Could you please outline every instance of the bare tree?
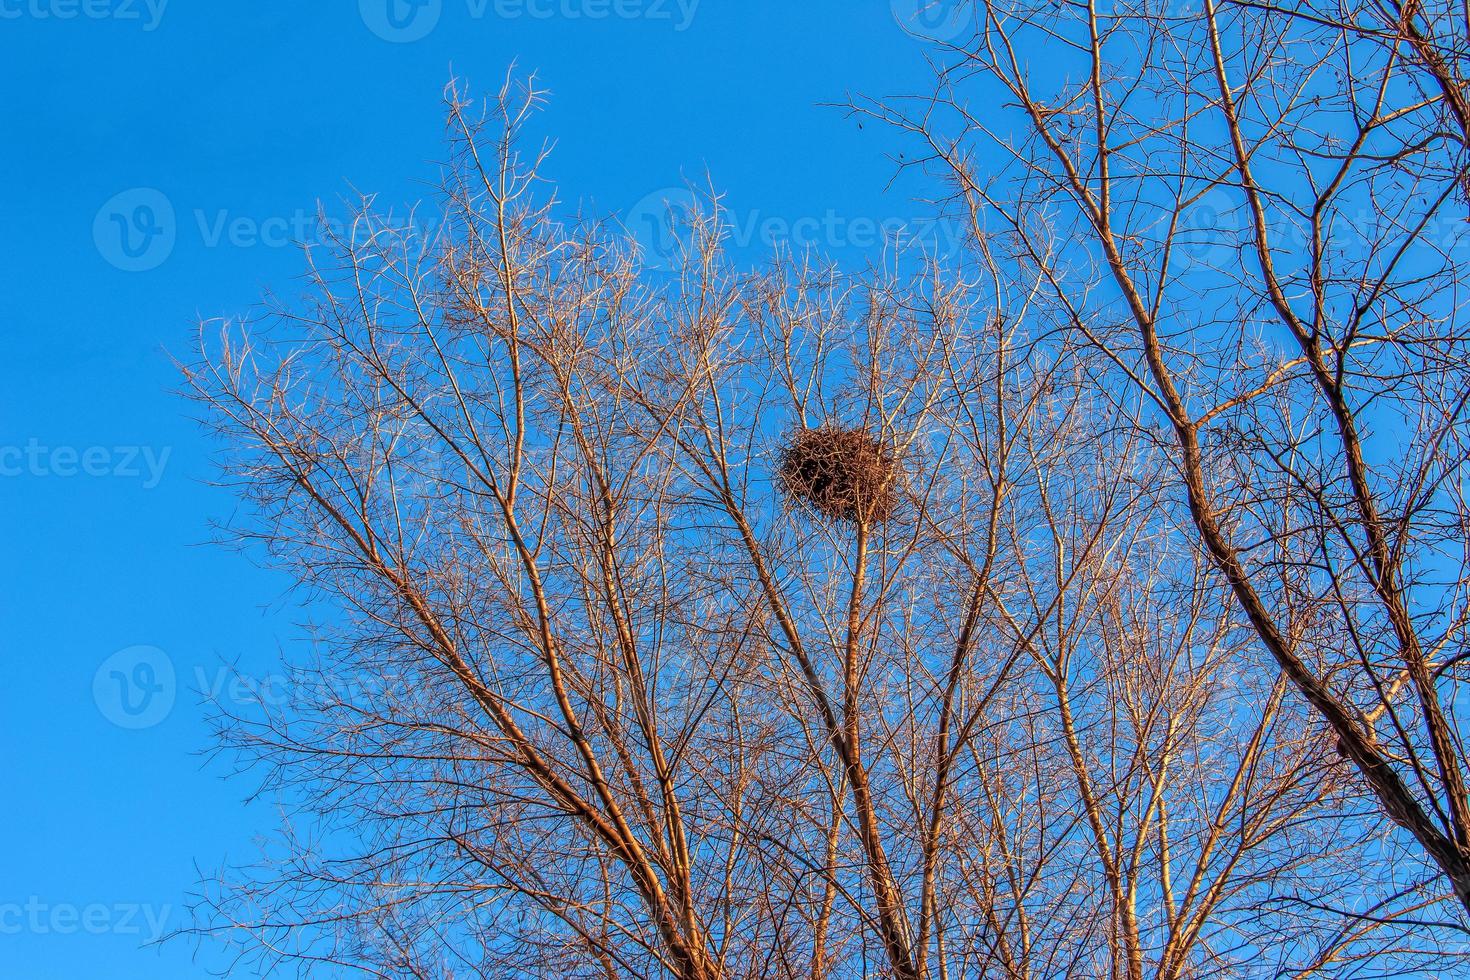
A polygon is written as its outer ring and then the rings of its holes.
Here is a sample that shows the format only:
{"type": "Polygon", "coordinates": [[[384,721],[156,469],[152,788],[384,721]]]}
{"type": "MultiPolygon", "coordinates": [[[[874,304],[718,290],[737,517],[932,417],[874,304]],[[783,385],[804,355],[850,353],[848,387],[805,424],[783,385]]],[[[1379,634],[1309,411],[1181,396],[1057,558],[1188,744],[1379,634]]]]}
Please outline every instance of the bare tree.
{"type": "Polygon", "coordinates": [[[293,699],[224,719],[223,735],[285,806],[286,824],[257,867],[231,870],[203,897],[200,930],[229,937],[264,969],[349,968],[372,976],[1077,978],[1346,975],[1357,963],[1404,970],[1448,954],[1428,898],[1374,855],[1375,824],[1356,813],[1340,765],[1182,530],[1168,493],[1175,461],[1152,445],[1141,395],[1108,395],[1109,357],[1079,336],[1054,266],[996,252],[985,237],[951,267],[900,253],[883,267],[852,274],[797,255],[742,273],[723,252],[719,206],[689,215],[675,275],[652,280],[616,231],[561,220],[523,135],[540,93],[509,82],[483,113],[451,86],[441,225],[429,236],[364,207],[313,262],[306,296],[208,330],[187,377],[248,508],[235,532],[292,573],[321,622],[318,661],[299,666],[293,699]]]}
{"type": "Polygon", "coordinates": [[[1466,150],[1463,70],[1467,29],[1461,8],[1418,4],[1282,5],[1234,0],[1106,6],[1089,2],[979,4],[975,36],[949,49],[934,92],[924,98],[863,107],[913,132],[927,149],[922,161],[952,178],[959,202],[990,233],[1014,242],[1018,265],[1039,275],[1078,335],[1112,361],[1107,385],[1139,395],[1173,462],[1170,477],[1203,548],[1260,642],[1379,808],[1404,832],[1393,837],[1462,907],[1436,913],[1463,926],[1470,906],[1470,811],[1461,725],[1467,608],[1466,403],[1470,389],[1461,306],[1466,150]]]}

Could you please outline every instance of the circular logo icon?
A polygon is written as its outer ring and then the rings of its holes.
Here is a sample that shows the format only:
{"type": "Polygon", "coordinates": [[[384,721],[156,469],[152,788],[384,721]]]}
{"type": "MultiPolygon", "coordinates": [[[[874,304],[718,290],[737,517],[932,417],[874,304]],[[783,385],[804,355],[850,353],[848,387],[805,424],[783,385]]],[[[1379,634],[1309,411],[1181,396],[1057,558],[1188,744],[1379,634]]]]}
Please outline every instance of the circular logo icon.
{"type": "Polygon", "coordinates": [[[1229,267],[1238,261],[1247,219],[1246,205],[1221,188],[1210,191],[1184,209],[1174,233],[1173,258],[1180,273],[1198,269],[1221,269],[1229,267]]]}
{"type": "Polygon", "coordinates": [[[697,196],[686,188],[663,188],[644,196],[625,213],[624,225],[639,247],[645,269],[657,271],[671,269],[677,264],[681,248],[680,231],[687,223],[689,215],[698,209],[699,203],[697,196]]]}
{"type": "Polygon", "coordinates": [[[360,15],[367,27],[376,35],[384,40],[395,43],[408,43],[420,40],[429,35],[436,27],[442,14],[444,0],[359,0],[360,15]]]}
{"type": "Polygon", "coordinates": [[[103,717],[121,728],[139,730],[153,727],[165,720],[172,710],[176,697],[176,678],[173,662],[162,650],[151,646],[134,646],[116,652],[100,665],[93,679],[93,697],[103,717]]]}
{"type": "Polygon", "coordinates": [[[100,255],[116,268],[130,272],[150,271],[164,263],[173,251],[177,237],[175,214],[171,201],[161,192],[151,188],[135,188],[115,195],[100,208],[94,220],[94,241],[100,255]]]}
{"type": "Polygon", "coordinates": [[[945,42],[955,41],[964,35],[975,33],[974,0],[891,0],[891,9],[894,17],[900,27],[913,36],[926,40],[945,42]]]}

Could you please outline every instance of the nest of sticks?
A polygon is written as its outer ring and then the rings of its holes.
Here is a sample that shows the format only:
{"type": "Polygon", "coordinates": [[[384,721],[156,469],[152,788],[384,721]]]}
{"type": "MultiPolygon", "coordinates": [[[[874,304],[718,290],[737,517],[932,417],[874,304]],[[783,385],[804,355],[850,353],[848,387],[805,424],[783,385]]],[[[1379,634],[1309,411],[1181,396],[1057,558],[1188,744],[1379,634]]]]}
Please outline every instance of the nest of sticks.
{"type": "Polygon", "coordinates": [[[898,501],[899,465],[895,454],[884,447],[878,437],[865,429],[826,424],[816,428],[795,430],[781,454],[779,472],[781,487],[790,497],[800,500],[830,519],[854,523],[869,523],[886,519],[895,511],[898,501]]]}

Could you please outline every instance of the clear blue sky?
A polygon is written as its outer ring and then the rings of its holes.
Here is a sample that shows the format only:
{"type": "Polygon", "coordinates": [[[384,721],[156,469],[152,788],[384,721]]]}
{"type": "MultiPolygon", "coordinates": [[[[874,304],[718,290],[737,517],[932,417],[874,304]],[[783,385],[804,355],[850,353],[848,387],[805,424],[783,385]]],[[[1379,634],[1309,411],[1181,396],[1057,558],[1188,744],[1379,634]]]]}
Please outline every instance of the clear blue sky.
{"type": "Polygon", "coordinates": [[[441,90],[452,71],[482,90],[499,83],[511,61],[538,73],[554,98],[540,125],[559,141],[549,169],[565,199],[614,215],[708,170],[746,228],[767,220],[854,255],[872,224],[922,213],[911,184],[887,188],[894,137],[822,106],[853,93],[883,95],[922,88],[924,47],[898,26],[918,0],[402,0],[391,18],[383,0],[0,0],[0,482],[4,680],[0,688],[0,978],[152,980],[205,976],[219,958],[186,943],[143,949],[151,934],[184,926],[186,898],[202,871],[252,855],[251,837],[276,825],[269,807],[242,805],[252,785],[202,757],[211,736],[193,689],[214,684],[223,661],[268,677],[301,636],[283,578],[207,542],[209,520],[229,515],[230,494],[210,486],[209,446],[178,397],[167,351],[186,353],[196,318],[244,312],[266,286],[289,290],[302,260],[290,243],[321,200],[334,212],[350,186],[402,203],[424,197],[442,146],[441,90]]]}

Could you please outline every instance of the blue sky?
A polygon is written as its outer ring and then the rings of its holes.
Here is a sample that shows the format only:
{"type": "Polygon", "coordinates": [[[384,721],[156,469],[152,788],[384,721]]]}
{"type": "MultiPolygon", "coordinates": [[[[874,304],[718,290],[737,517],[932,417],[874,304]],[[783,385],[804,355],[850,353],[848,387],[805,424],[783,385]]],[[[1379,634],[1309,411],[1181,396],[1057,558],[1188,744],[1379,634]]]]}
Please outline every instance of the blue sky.
{"type": "MultiPolygon", "coordinates": [[[[709,173],[756,252],[768,230],[856,256],[877,226],[924,213],[911,183],[889,186],[894,136],[822,104],[922,89],[925,47],[902,30],[921,0],[390,0],[168,0],[0,0],[0,381],[0,489],[6,682],[0,685],[0,840],[0,976],[34,980],[204,977],[219,955],[184,942],[144,949],[152,935],[186,925],[185,904],[201,873],[253,854],[252,838],[276,824],[268,804],[243,805],[252,786],[204,757],[211,735],[194,689],[219,686],[225,662],[268,679],[302,636],[284,578],[209,542],[209,521],[229,517],[231,494],[211,486],[210,447],[179,397],[168,351],[186,355],[197,319],[244,312],[266,287],[288,291],[303,265],[296,247],[319,201],[336,214],[353,188],[402,204],[428,196],[443,135],[440,95],[452,72],[481,92],[499,84],[511,62],[538,75],[553,97],[537,126],[558,142],[548,170],[566,201],[637,221],[642,203],[709,173]]],[[[944,5],[922,15],[930,30],[951,28],[944,5]]]]}

